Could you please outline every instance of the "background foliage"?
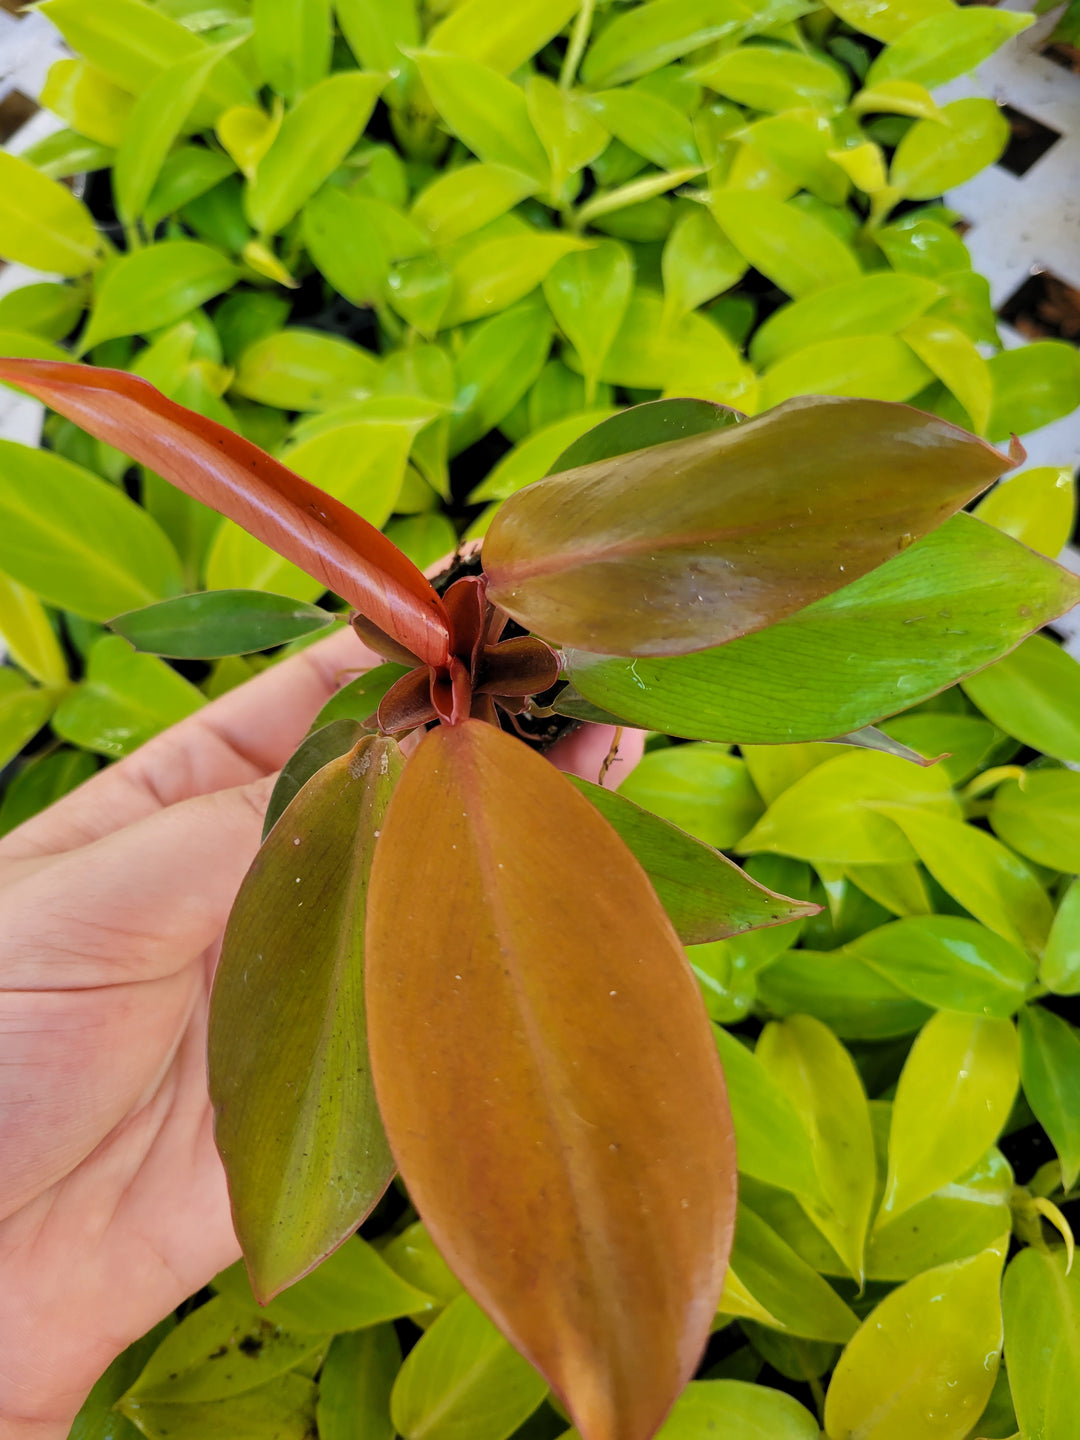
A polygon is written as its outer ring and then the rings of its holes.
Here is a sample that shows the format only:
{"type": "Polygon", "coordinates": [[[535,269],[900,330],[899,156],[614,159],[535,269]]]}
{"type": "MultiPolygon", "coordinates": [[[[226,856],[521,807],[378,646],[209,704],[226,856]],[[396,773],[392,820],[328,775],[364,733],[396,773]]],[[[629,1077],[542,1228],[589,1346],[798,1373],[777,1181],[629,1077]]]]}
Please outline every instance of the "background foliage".
{"type": "MultiPolygon", "coordinates": [[[[403,0],[45,0],[78,57],[54,68],[44,99],[70,126],[20,159],[0,154],[0,254],[62,277],[0,299],[0,354],[86,357],[142,374],[176,400],[239,429],[389,532],[423,566],[485,529],[493,509],[617,406],[662,394],[701,396],[753,413],[801,392],[912,400],[996,440],[1037,428],[1080,404],[1080,357],[1054,340],[1001,353],[987,291],[938,198],[1000,155],[1007,128],[990,100],[936,106],[930,91],[974,66],[1025,22],[1013,13],[937,0],[816,7],[804,0],[652,0],[647,4],[470,0],[418,10],[403,0]],[[61,182],[91,172],[82,201],[61,182]]],[[[832,1440],[1073,1434],[1080,1286],[1043,1216],[1068,1206],[1080,1167],[1080,1038],[1067,1017],[1080,984],[1080,780],[1080,669],[1049,638],[1036,636],[1001,663],[883,727],[937,767],[820,744],[733,747],[656,737],[622,793],[744,861],[758,880],[825,906],[818,918],[690,949],[727,1069],[741,1153],[742,1206],[733,1270],[706,1363],[663,1432],[671,1440],[711,1433],[832,1440]],[[1025,1246],[999,1281],[1010,1235],[1025,1246]]],[[[402,1193],[393,1191],[359,1238],[261,1312],[235,1270],[116,1362],[75,1424],[75,1436],[310,1435],[542,1440],[566,1430],[554,1401],[448,1274],[402,1193]]],[[[0,670],[0,764],[32,746],[5,786],[2,831],[276,657],[167,665],[101,628],[112,616],[194,588],[253,587],[313,602],[316,584],[244,533],[54,415],[43,452],[0,443],[0,628],[15,664],[0,670]]],[[[1073,526],[1068,472],[1031,470],[1000,485],[977,513],[1042,553],[1057,555],[1073,526]]]]}

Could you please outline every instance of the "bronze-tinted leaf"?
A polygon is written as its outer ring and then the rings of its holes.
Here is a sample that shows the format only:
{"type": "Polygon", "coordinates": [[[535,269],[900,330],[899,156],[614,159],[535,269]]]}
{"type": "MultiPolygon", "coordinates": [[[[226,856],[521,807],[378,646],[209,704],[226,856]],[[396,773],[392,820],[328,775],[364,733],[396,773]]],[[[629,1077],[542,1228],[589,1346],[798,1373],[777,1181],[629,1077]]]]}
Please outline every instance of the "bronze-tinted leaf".
{"type": "Polygon", "coordinates": [[[381,1111],[413,1200],[447,1262],[496,1323],[564,1398],[585,1440],[648,1440],[697,1364],[717,1304],[731,1243],[734,1197],[734,1140],[721,1073],[700,997],[677,938],[638,864],[605,820],[542,758],[494,727],[473,720],[429,732],[409,762],[386,816],[371,876],[367,948],[371,1054],[381,1111]]]}
{"type": "Polygon", "coordinates": [[[363,922],[371,860],[387,803],[404,763],[395,741],[368,735],[347,754],[327,764],[309,781],[271,832],[243,884],[229,921],[212,997],[209,1045],[210,1079],[216,1138],[227,1171],[234,1220],[256,1295],[265,1301],[307,1272],[354,1231],[384,1191],[394,1169],[375,1103],[366,1046],[363,922]]]}
{"type": "Polygon", "coordinates": [[[246,439],[218,423],[170,401],[142,379],[120,371],[46,361],[2,359],[0,377],[24,389],[78,425],[142,463],[187,494],[216,509],[353,604],[388,635],[427,663],[445,663],[448,651],[448,625],[440,599],[418,570],[389,540],[353,510],[293,473],[246,439]]]}
{"type": "Polygon", "coordinates": [[[692,652],[762,629],[869,572],[945,519],[1012,465],[1012,460],[964,431],[906,406],[840,397],[804,397],[740,424],[645,448],[620,458],[595,461],[529,485],[504,502],[483,543],[490,598],[526,627],[555,643],[608,654],[654,656],[692,652]]]}

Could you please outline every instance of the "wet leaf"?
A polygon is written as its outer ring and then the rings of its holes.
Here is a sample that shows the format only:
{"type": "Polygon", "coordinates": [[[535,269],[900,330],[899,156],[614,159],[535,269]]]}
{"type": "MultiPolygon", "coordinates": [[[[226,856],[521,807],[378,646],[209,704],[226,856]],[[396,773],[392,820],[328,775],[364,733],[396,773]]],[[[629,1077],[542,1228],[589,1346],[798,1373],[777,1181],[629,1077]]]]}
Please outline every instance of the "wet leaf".
{"type": "Polygon", "coordinates": [[[801,399],[728,429],[651,447],[615,466],[601,462],[551,477],[521,491],[504,504],[484,541],[491,596],[521,623],[556,643],[639,656],[670,654],[731,640],[777,621],[851,582],[892,556],[907,537],[933,528],[1010,464],[1007,458],[956,429],[928,429],[919,413],[879,402],[826,397],[801,399]]]}
{"type": "Polygon", "coordinates": [[[761,804],[743,761],[727,753],[727,747],[698,744],[665,748],[646,755],[619,787],[619,793],[717,849],[730,848],[761,813],[761,804]]]}
{"type": "Polygon", "coordinates": [[[128,643],[119,636],[104,636],[95,642],[89,654],[86,679],[63,699],[52,721],[57,734],[86,749],[114,758],[128,754],[154,735],[199,709],[205,701],[201,693],[158,657],[136,654],[128,643]]]}
{"type": "MultiPolygon", "coordinates": [[[[381,629],[421,657],[440,664],[447,652],[448,631],[441,603],[421,574],[374,528],[348,508],[312,487],[237,434],[165,399],[143,382],[119,372],[89,367],[68,367],[30,361],[0,361],[0,376],[15,381],[101,439],[115,443],[188,494],[221,510],[289,560],[300,563],[326,587],[351,602],[381,629]]],[[[122,601],[109,605],[107,615],[130,607],[122,601]]]]}
{"type": "Polygon", "coordinates": [[[824,1024],[803,1014],[767,1024],[758,1042],[756,1055],[772,1079],[785,1091],[807,1128],[823,1200],[800,1194],[800,1204],[840,1256],[852,1275],[861,1282],[864,1270],[863,1255],[875,1186],[874,1144],[866,1095],[850,1055],[824,1024]]]}
{"type": "Polygon", "coordinates": [[[874,572],[766,630],[713,649],[683,657],[629,661],[572,650],[565,658],[566,672],[579,691],[595,704],[638,725],[688,737],[754,743],[809,741],[858,728],[927,698],[1012,646],[1031,629],[1076,604],[1080,588],[1067,572],[961,514],[874,572]],[[791,689],[791,674],[801,676],[797,694],[791,689]]]}
{"type": "Polygon", "coordinates": [[[131,642],[135,649],[153,654],[192,659],[248,654],[275,647],[327,626],[337,618],[330,612],[283,597],[244,590],[210,591],[184,596],[113,618],[110,628],[131,642]]]}
{"type": "Polygon", "coordinates": [[[142,333],[172,324],[231,286],[239,274],[237,267],[216,249],[192,240],[169,240],[120,256],[107,270],[98,289],[88,326],[79,343],[82,354],[108,339],[142,333]]]}
{"type": "Polygon", "coordinates": [[[1067,1274],[1064,1250],[1046,1252],[1030,1247],[1016,1256],[1007,1268],[1003,1289],[1006,1359],[1012,1397],[1022,1436],[1035,1440],[1075,1440],[1080,1434],[1080,1415],[1075,1404],[1075,1380],[1080,1364],[1080,1268],[1074,1266],[1067,1274]]]}
{"type": "Polygon", "coordinates": [[[408,1440],[505,1440],[542,1402],[548,1388],[544,1379],[519,1355],[470,1297],[462,1294],[447,1307],[407,1356],[392,1390],[390,1410],[395,1432],[408,1440]]]}
{"type": "Polygon", "coordinates": [[[565,89],[544,75],[533,73],[526,82],[525,91],[528,116],[547,154],[551,171],[550,192],[554,198],[565,194],[568,180],[601,154],[611,139],[609,132],[588,106],[587,97],[576,91],[565,89]]]}
{"type": "Polygon", "coordinates": [[[1080,663],[1047,636],[1035,635],[994,665],[967,679],[964,690],[995,725],[1024,743],[1066,762],[1080,762],[1080,663]]]}
{"type": "Polygon", "coordinates": [[[699,166],[701,161],[690,120],[672,103],[658,95],[641,90],[620,88],[593,92],[588,98],[588,106],[608,132],[634,151],[662,169],[669,170],[699,166]]]}
{"type": "Polygon", "coordinates": [[[747,261],[792,297],[799,298],[857,277],[861,268],[852,249],[819,218],[801,207],[759,191],[727,189],[712,194],[712,211],[722,228],[747,261]]]}
{"type": "Polygon", "coordinates": [[[332,1343],[320,1375],[317,1420],[320,1440],[393,1440],[394,1430],[389,1411],[390,1396],[401,1361],[400,1344],[392,1326],[380,1325],[361,1331],[338,1335],[332,1343]]]}
{"type": "Polygon", "coordinates": [[[99,262],[99,241],[92,216],[67,187],[41,173],[23,158],[4,152],[0,156],[0,254],[5,260],[68,276],[82,276],[99,262]]]}
{"type": "Polygon", "coordinates": [[[853,940],[848,947],[853,954],[918,1000],[936,1008],[999,1018],[1013,1015],[1023,1003],[1036,977],[1035,965],[1027,954],[990,930],[966,918],[948,915],[923,915],[894,922],[853,940]]]}
{"type": "Polygon", "coordinates": [[[1080,1034],[1064,1019],[1039,1005],[1024,1007],[1019,1016],[1020,1070],[1024,1094],[1034,1114],[1049,1136],[1061,1162],[1063,1183],[1066,1190],[1071,1190],[1080,1172],[1080,1122],[1075,1099],[1080,1090],[1080,1034]]]}
{"type": "Polygon", "coordinates": [[[821,1196],[808,1133],[794,1104],[749,1048],[717,1025],[714,1034],[723,1065],[735,1131],[739,1171],[798,1194],[821,1196]]]}
{"type": "Polygon", "coordinates": [[[988,1400],[994,1384],[1003,1336],[999,1290],[1004,1243],[1000,1248],[987,1249],[977,1256],[924,1272],[892,1292],[870,1314],[843,1353],[829,1385],[825,1409],[825,1434],[832,1440],[910,1440],[934,1416],[934,1433],[942,1440],[963,1440],[988,1400]]]}
{"type": "Polygon", "coordinates": [[[971,1168],[997,1138],[1010,1113],[1019,1080],[1017,1035],[1012,1021],[941,1011],[924,1025],[906,1061],[897,1086],[889,1142],[889,1165],[885,1192],[876,1224],[877,1229],[971,1168]],[[927,1115],[934,1115],[934,1125],[928,1128],[927,1115]]]}
{"type": "Polygon", "coordinates": [[[718,1060],[693,978],[651,887],[607,822],[541,758],[494,728],[471,721],[429,732],[408,764],[390,807],[376,855],[368,915],[368,994],[371,1046],[381,1110],[411,1196],[442,1254],[522,1352],[540,1368],[590,1434],[617,1427],[630,1440],[650,1436],[697,1362],[722,1286],[733,1214],[733,1145],[718,1060]],[[616,1056],[633,1052],[636,1062],[615,1091],[606,1083],[616,1056]],[[414,1036],[414,1064],[399,1065],[399,1035],[414,1036]],[[413,839],[422,821],[427,842],[418,855],[413,839]],[[400,902],[405,875],[412,902],[403,915],[400,902]],[[645,1211],[628,1196],[649,1196],[645,1211]]]}
{"type": "Polygon", "coordinates": [[[983,520],[1050,558],[1056,558],[1072,533],[1076,509],[1075,483],[1069,467],[1048,466],[1028,470],[1002,480],[980,501],[974,512],[983,520]]]}
{"type": "Polygon", "coordinates": [[[558,325],[574,347],[585,373],[587,401],[595,392],[595,386],[624,319],[633,288],[634,262],[627,248],[615,240],[600,240],[591,250],[582,250],[562,257],[551,270],[544,281],[544,294],[558,325]]]}

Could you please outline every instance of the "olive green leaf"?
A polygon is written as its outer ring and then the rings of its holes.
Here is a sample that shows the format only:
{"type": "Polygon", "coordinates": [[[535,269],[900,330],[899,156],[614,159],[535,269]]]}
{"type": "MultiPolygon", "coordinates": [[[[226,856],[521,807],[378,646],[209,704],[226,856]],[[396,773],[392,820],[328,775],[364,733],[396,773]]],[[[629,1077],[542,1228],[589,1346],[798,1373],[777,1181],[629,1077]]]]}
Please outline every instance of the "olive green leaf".
{"type": "Polygon", "coordinates": [[[451,454],[461,452],[500,422],[532,385],[548,357],[554,326],[548,306],[536,297],[531,297],[475,327],[455,361],[456,394],[450,437],[451,454]]]}
{"type": "Polygon", "coordinates": [[[176,1404],[160,1400],[143,1401],[126,1399],[121,1402],[122,1411],[148,1440],[198,1440],[209,1434],[226,1435],[242,1440],[271,1435],[277,1440],[310,1440],[315,1422],[316,1386],[300,1371],[282,1375],[257,1388],[221,1400],[176,1404]]]}
{"type": "Polygon", "coordinates": [[[195,145],[181,145],[172,151],[163,162],[157,179],[143,210],[143,222],[148,230],[154,230],[164,219],[211,190],[234,171],[236,167],[230,157],[222,152],[195,145]]]}
{"type": "Polygon", "coordinates": [[[336,617],[331,612],[284,597],[246,590],[204,592],[180,597],[112,618],[110,628],[128,640],[139,651],[178,658],[197,659],[248,654],[280,645],[330,625],[336,617]]]}
{"type": "Polygon", "coordinates": [[[712,195],[712,211],[722,228],[747,261],[795,299],[857,277],[861,269],[853,250],[822,220],[805,209],[759,191],[724,189],[712,195]]]}
{"type": "Polygon", "coordinates": [[[401,1363],[400,1345],[392,1325],[385,1324],[336,1336],[329,1350],[320,1375],[317,1409],[317,1423],[320,1440],[393,1440],[394,1431],[389,1412],[390,1395],[401,1363]]]}
{"type": "Polygon", "coordinates": [[[379,1120],[366,1052],[366,1014],[363,996],[363,909],[375,839],[403,762],[395,742],[369,735],[347,755],[330,762],[310,780],[271,831],[243,886],[229,920],[212,996],[209,1049],[216,1140],[228,1174],[233,1216],[257,1294],[267,1300],[306,1272],[357,1228],[387,1186],[395,1168],[379,1120]],[[303,935],[304,966],[295,964],[296,936],[303,935]]]}
{"type": "Polygon", "coordinates": [[[133,104],[132,95],[114,83],[98,68],[82,60],[72,58],[55,61],[50,68],[39,97],[42,106],[57,115],[80,134],[109,148],[117,147],[123,138],[133,104]]]}
{"type": "Polygon", "coordinates": [[[941,108],[942,120],[919,120],[908,130],[895,151],[889,173],[890,184],[904,197],[910,199],[929,199],[963,183],[1000,157],[1009,139],[1009,127],[996,102],[982,97],[954,101],[941,108]]]}
{"type": "Polygon", "coordinates": [[[1080,1267],[1068,1268],[1064,1250],[1046,1251],[1027,1247],[1016,1256],[1005,1273],[1003,1292],[1006,1361],[1012,1397],[1022,1436],[1035,1440],[1076,1440],[1080,1434],[1080,1414],[1075,1403],[1075,1379],[1080,1370],[1080,1267]]]}
{"type": "Polygon", "coordinates": [[[127,642],[119,636],[103,636],[90,649],[85,680],[63,699],[52,720],[57,734],[77,745],[115,759],[127,754],[159,732],[198,710],[206,698],[192,685],[156,656],[136,654],[127,642]]]}
{"type": "Polygon", "coordinates": [[[842,1343],[851,1339],[858,1327],[858,1319],[827,1282],[790,1247],[764,1220],[745,1204],[739,1206],[731,1267],[741,1284],[784,1331],[804,1338],[842,1343]]]}
{"type": "MultiPolygon", "coordinates": [[[[862,964],[842,948],[822,952],[806,949],[789,950],[759,975],[757,996],[770,1013],[781,1016],[810,1015],[830,1027],[843,1040],[884,1040],[913,1033],[933,1012],[891,982],[862,964]]],[[[883,917],[883,912],[874,907],[869,924],[883,917]]]]}
{"type": "Polygon", "coordinates": [[[1080,871],[1080,777],[1071,770],[1055,769],[1024,772],[1019,780],[1009,780],[996,789],[990,812],[990,820],[995,833],[1010,846],[1038,864],[1057,870],[1075,873],[1080,871]]]}
{"type": "Polygon", "coordinates": [[[0,566],[20,584],[52,604],[96,620],[105,620],[119,612],[140,607],[181,588],[179,562],[168,540],[150,516],[118,489],[56,454],[0,440],[0,566]]]}
{"type": "Polygon", "coordinates": [[[1034,635],[994,665],[964,681],[965,692],[997,727],[1028,745],[1065,762],[1080,762],[1080,664],[1046,635],[1034,635]]]}
{"type": "Polygon", "coordinates": [[[34,679],[45,685],[62,686],[68,679],[68,666],[55,631],[41,603],[33,593],[6,574],[0,572],[0,637],[14,661],[34,679]]]}
{"type": "MultiPolygon", "coordinates": [[[[285,764],[274,786],[264,819],[262,837],[264,841],[274,826],[309,780],[328,763],[345,755],[363,738],[373,732],[361,722],[370,717],[381,696],[401,673],[406,673],[403,666],[385,666],[368,673],[375,678],[381,670],[393,670],[396,675],[384,685],[376,678],[372,687],[380,693],[373,705],[358,718],[352,714],[354,707],[362,709],[367,697],[363,693],[358,707],[352,701],[342,703],[341,711],[324,719],[322,712],[312,726],[308,735],[285,764]]],[[[358,683],[363,685],[369,677],[363,676],[358,683]]]]}
{"type": "Polygon", "coordinates": [[[326,410],[370,395],[378,385],[379,365],[376,357],[361,347],[343,339],[318,331],[292,327],[263,336],[242,350],[232,388],[235,393],[266,405],[292,410],[311,411],[326,410]]]}
{"type": "Polygon", "coordinates": [[[935,1008],[1005,1019],[1021,1007],[1036,977],[1036,965],[1025,952],[975,921],[956,916],[927,914],[896,921],[850,941],[848,951],[918,1000],[935,1008]]]}
{"type": "Polygon", "coordinates": [[[1074,880],[1063,897],[1056,913],[1040,968],[1040,978],[1054,994],[1080,994],[1080,881],[1074,880]]]}
{"type": "Polygon", "coordinates": [[[1072,533],[1076,510],[1075,482],[1069,467],[1049,466],[1031,469],[1003,478],[977,505],[974,512],[983,520],[1042,554],[1056,559],[1072,533]]]}
{"type": "Polygon", "coordinates": [[[547,155],[530,121],[524,93],[521,88],[489,66],[467,57],[422,51],[414,57],[435,108],[449,127],[480,160],[520,170],[546,185],[550,177],[547,155]]]}
{"type": "Polygon", "coordinates": [[[333,38],[330,0],[254,0],[252,15],[254,23],[254,46],[257,63],[267,83],[290,102],[324,78],[329,70],[333,38]]]}
{"type": "Polygon", "coordinates": [[[64,747],[25,764],[6,784],[0,808],[0,836],[8,833],[70,792],[95,773],[98,768],[96,758],[87,752],[64,747]]]}
{"type": "Polygon", "coordinates": [[[1024,1007],[1019,1016],[1020,1071],[1024,1094],[1034,1114],[1049,1136],[1061,1162],[1063,1184],[1066,1190],[1071,1190],[1080,1172],[1080,1115],[1077,1111],[1076,1097],[1080,1092],[1080,1034],[1062,1018],[1040,1005],[1024,1007]]]}
{"type": "Polygon", "coordinates": [[[924,1025],[906,1061],[897,1086],[890,1133],[888,1175],[876,1229],[969,1170],[996,1139],[1008,1117],[1020,1079],[1017,1035],[1012,1021],[941,1011],[924,1025]],[[935,1117],[933,1127],[927,1126],[927,1115],[935,1117]]]}
{"type": "Polygon", "coordinates": [[[497,219],[540,188],[539,181],[533,176],[502,164],[468,163],[438,176],[416,196],[410,213],[413,220],[428,230],[438,244],[451,243],[497,219]]]}
{"type": "Polygon", "coordinates": [[[544,293],[556,321],[575,349],[585,375],[587,402],[591,400],[605,361],[620,331],[633,291],[634,262],[627,248],[615,240],[603,240],[591,249],[565,255],[552,268],[544,281],[544,293]]]}
{"type": "Polygon", "coordinates": [[[743,761],[729,754],[726,746],[696,744],[666,748],[645,756],[619,787],[619,794],[658,815],[718,850],[732,846],[761,813],[761,803],[743,761]]]}
{"type": "Polygon", "coordinates": [[[827,110],[839,109],[849,97],[849,82],[840,66],[784,45],[760,43],[736,47],[695,70],[695,77],[711,89],[754,110],[779,111],[805,106],[827,110]]]}
{"type": "Polygon", "coordinates": [[[232,285],[239,273],[236,265],[212,247],[190,240],[169,240],[121,256],[109,265],[97,290],[91,318],[79,344],[82,353],[111,338],[145,333],[170,325],[232,285]]]}
{"type": "Polygon", "coordinates": [[[925,316],[908,325],[902,332],[902,338],[929,370],[943,382],[965,408],[977,433],[984,434],[989,421],[992,399],[992,378],[987,363],[968,336],[954,324],[940,317],[925,316]]]}
{"type": "Polygon", "coordinates": [[[446,1308],[407,1356],[394,1385],[391,1397],[391,1417],[397,1433],[406,1440],[506,1440],[539,1405],[547,1392],[546,1381],[513,1348],[471,1298],[462,1294],[446,1308]]]}
{"type": "Polygon", "coordinates": [[[762,379],[759,397],[760,408],[767,409],[793,397],[809,393],[848,396],[899,402],[913,397],[931,381],[932,372],[903,340],[892,336],[868,334],[857,337],[826,340],[785,356],[766,372],[762,379]]]}
{"type": "Polygon", "coordinates": [[[808,1133],[795,1105],[750,1049],[719,1026],[714,1026],[714,1033],[723,1066],[736,1137],[739,1171],[797,1194],[820,1198],[821,1194],[808,1133]]]}
{"type": "Polygon", "coordinates": [[[0,151],[0,258],[66,276],[81,276],[98,264],[100,243],[91,214],[68,188],[43,174],[23,158],[0,151]]]}
{"type": "Polygon", "coordinates": [[[1004,1242],[971,1258],[928,1270],[893,1291],[872,1311],[842,1355],[829,1385],[825,1408],[825,1433],[829,1440],[908,1440],[926,1429],[928,1414],[934,1417],[934,1433],[942,1440],[963,1440],[989,1398],[995,1380],[1002,1340],[1000,1281],[1004,1242]]]}
{"type": "Polygon", "coordinates": [[[354,71],[343,71],[326,77],[307,90],[284,120],[274,142],[260,162],[254,182],[249,183],[244,198],[245,214],[261,235],[272,235],[283,229],[340,164],[363,131],[386,80],[385,75],[354,71]]]}
{"type": "Polygon", "coordinates": [[[863,1253],[875,1187],[874,1145],[868,1106],[862,1083],[849,1054],[826,1026],[805,1015],[767,1024],[757,1045],[756,1058],[789,1098],[807,1129],[823,1200],[799,1195],[800,1205],[833,1246],[852,1275],[861,1282],[864,1270],[863,1253]]]}
{"type": "Polygon", "coordinates": [[[75,1419],[68,1440],[135,1440],[139,1433],[127,1418],[113,1407],[138,1376],[146,1363],[176,1322],[171,1315],[144,1336],[125,1349],[109,1367],[94,1386],[75,1419]]]}
{"type": "Polygon", "coordinates": [[[501,0],[461,0],[427,36],[427,45],[433,51],[465,57],[485,64],[502,75],[508,75],[517,70],[561,31],[579,8],[580,0],[521,0],[509,7],[501,0]]]}
{"type": "MultiPolygon", "coordinates": [[[[388,662],[374,667],[342,687],[324,706],[312,724],[310,734],[338,719],[348,719],[359,723],[373,716],[385,692],[408,671],[404,665],[388,662]]],[[[343,744],[336,753],[340,754],[351,748],[351,744],[343,744]]]]}
{"type": "MultiPolygon", "coordinates": [[[[899,34],[878,37],[893,41],[874,61],[866,77],[867,86],[893,80],[915,81],[931,90],[973,69],[1008,39],[1032,23],[1030,15],[980,5],[971,7],[937,6],[899,34]]],[[[903,15],[907,7],[899,7],[898,13],[903,15]]]]}

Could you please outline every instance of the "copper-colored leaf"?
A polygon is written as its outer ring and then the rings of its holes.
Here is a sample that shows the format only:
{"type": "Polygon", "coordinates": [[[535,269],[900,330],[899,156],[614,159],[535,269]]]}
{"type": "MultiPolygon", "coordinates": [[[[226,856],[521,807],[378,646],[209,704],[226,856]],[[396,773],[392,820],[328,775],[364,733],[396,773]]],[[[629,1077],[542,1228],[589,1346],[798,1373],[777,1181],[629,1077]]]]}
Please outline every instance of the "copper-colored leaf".
{"type": "Polygon", "coordinates": [[[764,628],[866,574],[944,520],[1011,466],[1011,459],[955,426],[906,406],[840,397],[804,397],[789,402],[751,420],[583,466],[528,485],[503,504],[482,547],[490,598],[526,627],[554,643],[627,657],[690,653],[764,628]]]}
{"type": "Polygon", "coordinates": [[[241,888],[228,925],[212,997],[209,1045],[210,1085],[215,1111],[215,1136],[226,1167],[235,1224],[256,1296],[265,1301],[307,1272],[354,1231],[384,1191],[394,1169],[376,1106],[366,1046],[363,922],[371,860],[387,803],[404,763],[395,741],[369,735],[310,779],[270,833],[241,888]]]}
{"type": "Polygon", "coordinates": [[[563,1397],[585,1440],[648,1440],[696,1366],[718,1301],[732,1238],[735,1158],[724,1085],[699,993],[673,930],[636,860],[598,812],[538,754],[493,727],[473,720],[429,732],[408,764],[386,815],[371,877],[367,930],[369,1037],[380,1110],[412,1198],[450,1266],[497,1324],[563,1397]]]}
{"type": "Polygon", "coordinates": [[[185,493],[223,513],[358,608],[385,633],[429,664],[445,663],[448,652],[448,624],[440,599],[414,565],[381,533],[351,509],[293,473],[249,441],[220,424],[168,400],[144,380],[120,371],[48,361],[1,359],[0,378],[24,389],[92,434],[151,468],[185,493]]]}

